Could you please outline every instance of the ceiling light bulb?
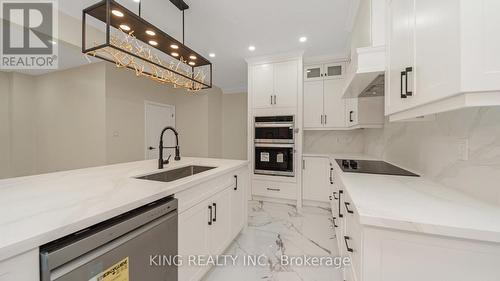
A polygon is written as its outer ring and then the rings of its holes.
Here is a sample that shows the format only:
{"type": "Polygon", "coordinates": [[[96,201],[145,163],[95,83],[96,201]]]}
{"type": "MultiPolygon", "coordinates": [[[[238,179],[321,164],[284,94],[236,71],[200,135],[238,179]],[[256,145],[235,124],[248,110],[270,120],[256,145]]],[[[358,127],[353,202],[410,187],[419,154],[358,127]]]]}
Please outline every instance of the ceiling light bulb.
{"type": "Polygon", "coordinates": [[[174,52],[170,54],[173,56],[176,57],[180,56],[179,55],[179,54],[175,52],[174,52]]]}
{"type": "Polygon", "coordinates": [[[139,3],[141,1],[139,0],[134,0],[134,2],[139,3]]]}
{"type": "Polygon", "coordinates": [[[112,10],[112,14],[118,17],[122,17],[125,15],[120,11],[116,10],[112,10]]]}
{"type": "Polygon", "coordinates": [[[189,62],[189,65],[194,66],[195,64],[195,62],[191,62],[193,61],[189,62]]]}
{"type": "Polygon", "coordinates": [[[125,31],[129,31],[132,29],[127,25],[123,24],[119,26],[120,28],[121,29],[125,31]]]}
{"type": "Polygon", "coordinates": [[[196,60],[198,58],[196,56],[192,55],[191,55],[188,57],[192,60],[196,60]]]}
{"type": "Polygon", "coordinates": [[[159,43],[153,40],[151,40],[150,39],[149,44],[153,46],[157,46],[158,44],[159,43]]]}
{"type": "Polygon", "coordinates": [[[180,47],[178,45],[174,44],[173,44],[169,46],[173,49],[177,49],[180,47]]]}
{"type": "Polygon", "coordinates": [[[255,51],[256,47],[255,49],[255,46],[252,45],[248,47],[248,50],[251,51],[255,51]]]}
{"type": "Polygon", "coordinates": [[[154,31],[150,30],[146,30],[145,33],[151,36],[155,36],[156,34],[154,31]]]}
{"type": "Polygon", "coordinates": [[[307,37],[300,37],[299,40],[301,42],[306,42],[307,41],[307,37]]]}
{"type": "Polygon", "coordinates": [[[215,53],[209,53],[209,57],[213,58],[214,56],[215,58],[215,53]]]}

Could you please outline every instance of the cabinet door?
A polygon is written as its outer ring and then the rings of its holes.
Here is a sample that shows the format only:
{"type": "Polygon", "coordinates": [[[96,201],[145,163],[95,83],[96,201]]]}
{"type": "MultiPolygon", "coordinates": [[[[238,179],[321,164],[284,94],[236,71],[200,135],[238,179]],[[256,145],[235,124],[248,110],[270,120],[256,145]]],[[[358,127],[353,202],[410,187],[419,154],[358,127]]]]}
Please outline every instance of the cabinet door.
{"type": "Polygon", "coordinates": [[[415,18],[414,15],[414,0],[388,0],[388,25],[387,48],[387,56],[388,60],[387,65],[388,69],[387,71],[386,114],[394,113],[409,108],[411,104],[412,97],[403,98],[406,88],[405,79],[408,79],[410,85],[413,85],[414,72],[407,77],[402,73],[409,67],[414,67],[414,42],[413,35],[415,18]]]}
{"type": "Polygon", "coordinates": [[[303,200],[311,200],[323,202],[329,202],[329,194],[330,196],[329,187],[329,159],[322,157],[303,157],[304,161],[303,174],[303,200]]]}
{"type": "Polygon", "coordinates": [[[323,66],[321,65],[313,65],[309,66],[306,66],[304,70],[304,81],[314,81],[323,80],[323,66]]]}
{"type": "Polygon", "coordinates": [[[347,127],[355,126],[358,125],[358,98],[348,98],[350,99],[346,99],[346,115],[347,121],[346,119],[347,127]]]}
{"type": "Polygon", "coordinates": [[[284,107],[297,107],[298,86],[298,82],[300,77],[298,77],[298,61],[290,61],[288,62],[275,63],[274,68],[274,93],[275,97],[274,104],[275,106],[284,107]]]}
{"type": "Polygon", "coordinates": [[[344,79],[335,79],[331,80],[324,80],[324,112],[325,118],[324,123],[325,127],[332,128],[344,128],[346,125],[346,116],[345,112],[346,108],[346,104],[345,99],[342,98],[343,94],[342,92],[344,83],[344,79]]]}
{"type": "Polygon", "coordinates": [[[228,188],[211,198],[213,210],[213,223],[210,232],[210,254],[215,255],[222,254],[225,249],[228,245],[231,240],[231,197],[233,189],[232,188],[228,188]]]}
{"type": "Polygon", "coordinates": [[[274,87],[274,67],[272,64],[254,65],[253,72],[253,97],[254,107],[258,108],[262,108],[271,107],[273,103],[274,87]]]}
{"type": "Polygon", "coordinates": [[[317,81],[308,81],[304,82],[304,97],[303,101],[304,111],[304,120],[303,120],[305,128],[314,128],[323,127],[324,119],[323,115],[324,91],[323,86],[324,84],[322,80],[317,81]]]}
{"type": "Polygon", "coordinates": [[[209,229],[212,227],[208,225],[210,219],[209,215],[208,202],[202,202],[179,215],[178,226],[179,255],[183,257],[183,261],[184,265],[178,268],[179,280],[192,281],[200,279],[209,268],[204,267],[194,266],[189,266],[187,260],[189,255],[210,255],[209,240],[209,229]]]}
{"type": "Polygon", "coordinates": [[[247,191],[248,178],[248,174],[245,170],[245,172],[241,172],[235,175],[235,185],[232,189],[231,194],[231,239],[237,236],[238,233],[242,230],[245,225],[246,220],[245,216],[246,216],[247,201],[246,200],[245,195],[247,191]]]}
{"type": "Polygon", "coordinates": [[[332,63],[328,64],[324,64],[324,70],[323,77],[326,79],[340,79],[344,77],[345,65],[342,63],[332,63]]]}

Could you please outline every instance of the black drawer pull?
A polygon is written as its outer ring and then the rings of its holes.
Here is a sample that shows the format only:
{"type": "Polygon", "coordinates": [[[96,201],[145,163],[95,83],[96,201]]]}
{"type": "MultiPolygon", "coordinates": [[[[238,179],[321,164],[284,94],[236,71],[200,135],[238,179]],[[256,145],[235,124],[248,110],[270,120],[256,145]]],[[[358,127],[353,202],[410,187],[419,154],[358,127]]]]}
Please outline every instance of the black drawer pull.
{"type": "Polygon", "coordinates": [[[348,213],[352,214],[355,212],[349,209],[350,203],[346,202],[344,202],[346,210],[348,213]]]}
{"type": "Polygon", "coordinates": [[[355,112],[351,110],[349,113],[349,122],[354,122],[353,117],[353,113],[355,112]]]}
{"type": "Polygon", "coordinates": [[[209,218],[208,225],[212,225],[213,221],[212,223],[213,212],[212,210],[212,206],[208,206],[209,212],[209,218]]]}
{"type": "Polygon", "coordinates": [[[408,73],[412,72],[413,70],[413,68],[411,67],[407,67],[405,70],[405,96],[411,96],[413,95],[412,91],[408,91],[408,73]]]}
{"type": "Polygon", "coordinates": [[[333,192],[333,194],[332,194],[334,199],[337,200],[340,198],[336,197],[337,192],[333,192]]]}
{"type": "Polygon", "coordinates": [[[237,190],[238,188],[238,176],[236,175],[234,175],[235,181],[235,185],[234,190],[237,190]]]}
{"type": "Polygon", "coordinates": [[[213,203],[214,211],[214,215],[213,222],[216,222],[217,212],[217,207],[216,203],[213,203]]]}
{"type": "Polygon", "coordinates": [[[339,190],[338,204],[339,218],[343,218],[343,215],[341,211],[341,200],[342,202],[341,198],[343,193],[343,190],[339,190]]]}
{"type": "Polygon", "coordinates": [[[268,191],[280,191],[280,189],[278,188],[267,188],[268,191]]]}
{"type": "Polygon", "coordinates": [[[406,77],[406,72],[404,71],[401,72],[400,81],[400,92],[401,98],[407,98],[407,97],[404,91],[403,90],[403,77],[406,77]]]}
{"type": "Polygon", "coordinates": [[[350,240],[350,237],[348,236],[344,236],[344,239],[347,251],[350,252],[354,252],[354,251],[353,249],[349,247],[348,240],[350,240]]]}
{"type": "Polygon", "coordinates": [[[333,224],[336,229],[338,226],[338,224],[337,226],[335,219],[336,221],[336,217],[332,217],[333,221],[333,224]]]}

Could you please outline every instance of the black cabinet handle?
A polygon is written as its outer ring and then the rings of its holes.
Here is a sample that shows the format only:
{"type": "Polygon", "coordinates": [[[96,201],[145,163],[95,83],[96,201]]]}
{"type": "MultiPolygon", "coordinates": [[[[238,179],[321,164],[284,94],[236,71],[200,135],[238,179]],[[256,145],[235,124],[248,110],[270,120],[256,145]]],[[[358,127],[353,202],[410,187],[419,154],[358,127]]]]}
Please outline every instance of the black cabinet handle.
{"type": "Polygon", "coordinates": [[[403,90],[403,77],[406,77],[406,72],[404,71],[401,72],[400,81],[400,92],[401,98],[407,98],[407,97],[404,91],[403,90]]]}
{"type": "Polygon", "coordinates": [[[351,110],[349,113],[349,121],[351,122],[355,121],[353,119],[353,115],[354,111],[351,110]]]}
{"type": "Polygon", "coordinates": [[[266,188],[267,190],[272,191],[280,191],[280,189],[278,188],[266,188]]]}
{"type": "Polygon", "coordinates": [[[157,148],[150,146],[149,145],[148,150],[154,150],[157,148]]]}
{"type": "Polygon", "coordinates": [[[350,237],[348,236],[344,236],[344,239],[347,251],[349,252],[353,252],[353,249],[349,247],[348,240],[350,240],[350,237]]]}
{"type": "Polygon", "coordinates": [[[339,196],[338,200],[339,204],[338,203],[339,218],[343,218],[343,215],[341,211],[341,197],[343,193],[343,190],[339,190],[339,196]]]}
{"type": "Polygon", "coordinates": [[[213,213],[212,206],[208,206],[209,212],[209,218],[208,225],[212,225],[213,221],[212,222],[213,213]]]}
{"type": "Polygon", "coordinates": [[[355,212],[349,209],[350,203],[346,202],[344,202],[345,207],[347,212],[351,214],[352,214],[354,213],[355,212]]]}
{"type": "Polygon", "coordinates": [[[216,222],[217,212],[217,207],[216,203],[213,203],[214,211],[213,223],[214,222],[216,222]]]}
{"type": "Polygon", "coordinates": [[[329,199],[331,202],[332,200],[332,196],[330,194],[329,199]]]}
{"type": "Polygon", "coordinates": [[[405,96],[412,96],[412,91],[408,91],[408,73],[412,72],[413,70],[413,68],[411,67],[407,67],[405,70],[405,96]]]}
{"type": "Polygon", "coordinates": [[[332,217],[334,227],[336,228],[339,226],[337,225],[335,219],[336,221],[336,217],[332,217]]]}
{"type": "Polygon", "coordinates": [[[237,190],[238,188],[238,176],[236,175],[234,175],[235,181],[235,185],[234,190],[237,190]]]}
{"type": "Polygon", "coordinates": [[[340,199],[334,195],[338,194],[336,193],[338,192],[333,192],[332,194],[334,199],[336,200],[340,199]]]}
{"type": "Polygon", "coordinates": [[[335,183],[333,181],[333,168],[330,168],[330,175],[329,180],[330,178],[330,184],[331,184],[335,183]]]}

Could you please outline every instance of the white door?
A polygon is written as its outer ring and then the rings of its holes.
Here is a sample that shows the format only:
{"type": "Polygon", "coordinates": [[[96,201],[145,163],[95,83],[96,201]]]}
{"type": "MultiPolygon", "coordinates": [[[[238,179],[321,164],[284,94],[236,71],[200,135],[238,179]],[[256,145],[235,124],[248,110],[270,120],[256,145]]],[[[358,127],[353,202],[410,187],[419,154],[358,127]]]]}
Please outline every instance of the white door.
{"type": "Polygon", "coordinates": [[[330,162],[328,158],[320,157],[303,157],[304,161],[303,174],[303,198],[306,200],[311,200],[323,202],[329,202],[329,197],[330,193],[329,188],[329,164],[330,162]]]}
{"type": "Polygon", "coordinates": [[[274,68],[274,90],[275,100],[274,102],[275,106],[284,107],[297,107],[298,85],[298,81],[301,77],[298,77],[298,61],[290,61],[288,62],[275,63],[274,68]]]}
{"type": "Polygon", "coordinates": [[[343,91],[344,79],[332,79],[330,80],[324,80],[324,116],[325,114],[324,126],[330,128],[344,128],[346,125],[346,116],[345,112],[346,108],[346,101],[342,98],[343,94],[342,89],[343,91]]]}
{"type": "Polygon", "coordinates": [[[242,229],[245,223],[246,207],[245,193],[248,187],[247,186],[248,179],[246,169],[245,172],[238,173],[234,179],[236,184],[231,192],[231,237],[235,237],[242,229]]]}
{"type": "MultiPolygon", "coordinates": [[[[157,159],[159,156],[158,146],[161,132],[165,127],[170,126],[175,128],[175,106],[151,102],[145,102],[145,159],[157,159]]],[[[175,138],[173,133],[169,131],[164,135],[164,146],[175,146],[175,138]]],[[[171,153],[174,157],[175,150],[173,149],[164,149],[165,160],[171,153]]]]}
{"type": "Polygon", "coordinates": [[[190,281],[200,280],[208,268],[198,266],[189,266],[187,260],[190,255],[210,255],[209,242],[209,236],[210,226],[208,225],[209,219],[209,203],[205,201],[196,205],[188,210],[179,215],[178,234],[179,255],[184,258],[184,265],[179,268],[179,280],[190,281]]]}
{"type": "Polygon", "coordinates": [[[304,128],[318,128],[323,127],[323,100],[324,96],[323,83],[322,79],[317,81],[308,81],[304,82],[304,97],[303,101],[304,111],[304,128]]]}
{"type": "Polygon", "coordinates": [[[213,212],[213,221],[210,232],[210,254],[215,255],[222,254],[224,250],[228,245],[231,241],[231,232],[231,197],[233,189],[232,188],[228,188],[211,198],[212,202],[213,212]]]}
{"type": "Polygon", "coordinates": [[[411,97],[402,98],[405,94],[406,86],[405,81],[408,80],[409,84],[413,84],[414,72],[407,77],[402,73],[409,67],[413,67],[414,45],[413,35],[415,18],[414,7],[414,0],[393,0],[388,2],[389,7],[388,26],[389,33],[387,37],[388,71],[386,101],[386,114],[389,114],[404,110],[410,106],[411,97]]]}
{"type": "Polygon", "coordinates": [[[274,102],[274,66],[271,64],[263,64],[254,66],[253,71],[253,91],[254,107],[258,108],[262,108],[271,107],[274,102]]]}

